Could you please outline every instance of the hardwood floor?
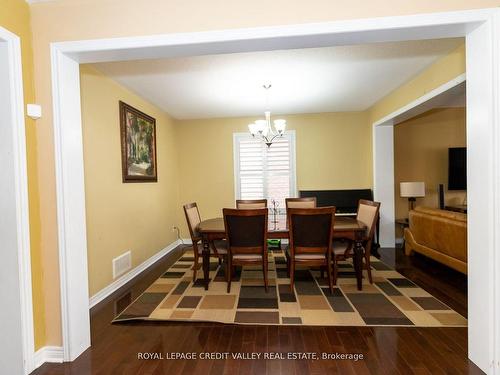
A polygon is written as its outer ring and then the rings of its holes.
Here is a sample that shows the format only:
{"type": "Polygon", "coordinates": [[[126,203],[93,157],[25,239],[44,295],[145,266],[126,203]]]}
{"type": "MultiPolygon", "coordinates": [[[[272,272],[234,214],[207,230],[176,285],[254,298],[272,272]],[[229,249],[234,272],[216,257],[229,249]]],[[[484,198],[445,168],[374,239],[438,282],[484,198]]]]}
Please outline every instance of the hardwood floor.
{"type": "MultiPolygon", "coordinates": [[[[33,373],[34,375],[85,374],[146,374],[150,375],[169,374],[332,374],[478,374],[483,373],[467,359],[467,328],[355,327],[244,326],[204,323],[132,322],[125,324],[109,324],[115,314],[140,294],[183,252],[179,247],[173,253],[160,261],[146,273],[130,283],[91,310],[92,346],[74,362],[61,364],[45,364],[33,373]],[[164,356],[173,352],[186,353],[265,353],[313,352],[318,353],[360,353],[365,357],[361,360],[266,360],[262,358],[255,360],[232,359],[220,360],[138,360],[138,353],[160,353],[164,356]]],[[[461,313],[466,315],[466,277],[421,256],[408,258],[398,249],[380,249],[382,260],[461,313]]]]}

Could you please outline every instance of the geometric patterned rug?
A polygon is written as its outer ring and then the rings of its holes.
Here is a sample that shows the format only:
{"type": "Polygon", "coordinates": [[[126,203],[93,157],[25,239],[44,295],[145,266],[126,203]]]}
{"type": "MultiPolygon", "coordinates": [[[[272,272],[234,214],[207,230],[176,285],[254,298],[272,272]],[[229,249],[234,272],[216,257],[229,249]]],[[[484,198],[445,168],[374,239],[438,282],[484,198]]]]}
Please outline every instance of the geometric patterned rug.
{"type": "Polygon", "coordinates": [[[192,283],[193,254],[188,251],[142,294],[114,319],[113,323],[132,320],[162,321],[217,322],[231,324],[285,325],[362,326],[416,326],[421,327],[468,326],[465,318],[400,274],[372,256],[372,268],[373,284],[369,283],[366,274],[363,280],[363,291],[357,291],[355,274],[351,263],[342,261],[339,265],[339,275],[333,294],[330,294],[326,277],[321,279],[319,270],[299,267],[296,271],[294,293],[290,291],[286,268],[286,258],[280,249],[269,253],[269,292],[265,293],[261,266],[237,267],[229,294],[224,273],[225,265],[219,266],[217,259],[211,259],[209,291],[204,291],[202,273],[198,270],[198,281],[192,283]]]}

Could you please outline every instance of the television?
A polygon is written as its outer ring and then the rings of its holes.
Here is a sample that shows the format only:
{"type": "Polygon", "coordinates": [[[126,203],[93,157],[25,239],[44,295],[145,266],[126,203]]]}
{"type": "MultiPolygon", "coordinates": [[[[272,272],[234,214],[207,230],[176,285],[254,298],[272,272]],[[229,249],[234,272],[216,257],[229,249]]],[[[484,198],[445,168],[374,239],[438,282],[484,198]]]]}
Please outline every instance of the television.
{"type": "Polygon", "coordinates": [[[448,190],[466,190],[467,183],[466,158],[466,147],[457,147],[455,148],[449,148],[448,153],[448,190]]]}

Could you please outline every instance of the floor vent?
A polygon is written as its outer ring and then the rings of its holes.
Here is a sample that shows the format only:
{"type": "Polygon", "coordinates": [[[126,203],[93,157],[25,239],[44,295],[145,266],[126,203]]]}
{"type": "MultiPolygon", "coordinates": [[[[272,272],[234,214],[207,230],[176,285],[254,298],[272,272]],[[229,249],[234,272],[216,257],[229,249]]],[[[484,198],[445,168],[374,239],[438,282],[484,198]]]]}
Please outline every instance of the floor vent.
{"type": "Polygon", "coordinates": [[[127,252],[123,254],[118,257],[114,258],[112,262],[113,266],[113,277],[114,279],[125,273],[126,271],[130,270],[131,266],[131,251],[127,251],[127,252]]]}

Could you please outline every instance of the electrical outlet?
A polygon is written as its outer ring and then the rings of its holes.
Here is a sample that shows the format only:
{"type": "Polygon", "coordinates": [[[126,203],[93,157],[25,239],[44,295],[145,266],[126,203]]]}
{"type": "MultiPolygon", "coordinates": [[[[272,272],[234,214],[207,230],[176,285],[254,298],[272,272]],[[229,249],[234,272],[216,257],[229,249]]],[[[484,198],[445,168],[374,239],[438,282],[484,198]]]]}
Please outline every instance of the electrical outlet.
{"type": "Polygon", "coordinates": [[[180,235],[180,230],[177,226],[173,225],[175,226],[172,226],[172,232],[175,232],[178,240],[183,244],[183,242],[180,235]]]}

